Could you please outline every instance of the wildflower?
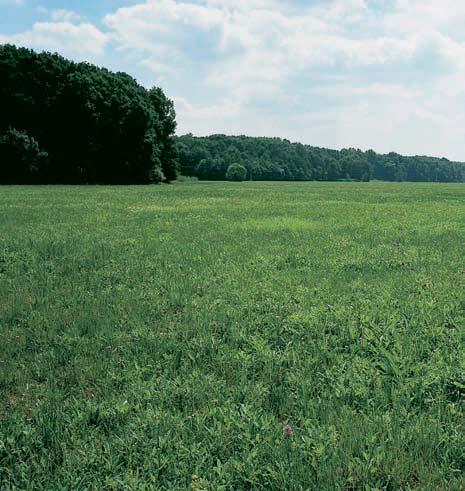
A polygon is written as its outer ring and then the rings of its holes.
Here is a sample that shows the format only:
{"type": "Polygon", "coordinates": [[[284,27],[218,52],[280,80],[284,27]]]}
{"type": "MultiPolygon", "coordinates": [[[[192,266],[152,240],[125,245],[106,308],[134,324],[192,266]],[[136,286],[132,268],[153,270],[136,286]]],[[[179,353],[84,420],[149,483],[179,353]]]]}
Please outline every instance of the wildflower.
{"type": "Polygon", "coordinates": [[[290,425],[286,425],[283,429],[283,437],[285,438],[289,438],[293,436],[294,434],[294,432],[291,426],[290,425]]]}

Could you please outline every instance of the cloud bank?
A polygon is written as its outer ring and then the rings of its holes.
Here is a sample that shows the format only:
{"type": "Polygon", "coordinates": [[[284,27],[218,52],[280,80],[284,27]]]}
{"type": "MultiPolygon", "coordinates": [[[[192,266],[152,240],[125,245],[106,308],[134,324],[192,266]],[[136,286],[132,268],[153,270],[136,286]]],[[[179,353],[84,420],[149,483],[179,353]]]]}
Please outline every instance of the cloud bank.
{"type": "Polygon", "coordinates": [[[86,9],[77,13],[65,10],[50,11],[48,20],[34,23],[29,30],[0,38],[0,42],[8,42],[62,53],[67,56],[127,70],[145,84],[160,84],[176,103],[180,132],[193,132],[197,134],[226,133],[279,136],[312,144],[337,148],[351,146],[387,152],[392,150],[410,154],[429,154],[465,160],[462,131],[465,126],[465,37],[462,27],[465,21],[465,5],[455,0],[349,0],[315,1],[291,0],[151,0],[111,11],[93,23],[85,22],[86,9]]]}

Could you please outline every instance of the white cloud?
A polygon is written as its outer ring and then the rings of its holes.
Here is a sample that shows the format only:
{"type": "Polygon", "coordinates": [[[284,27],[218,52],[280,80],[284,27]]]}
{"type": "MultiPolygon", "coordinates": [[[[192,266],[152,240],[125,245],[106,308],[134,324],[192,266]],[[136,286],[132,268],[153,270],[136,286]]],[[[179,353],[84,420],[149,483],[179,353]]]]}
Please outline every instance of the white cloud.
{"type": "Polygon", "coordinates": [[[11,43],[32,48],[40,51],[42,50],[56,52],[72,58],[83,59],[94,59],[102,56],[108,40],[106,35],[91,24],[84,23],[75,25],[69,22],[40,22],[33,25],[32,29],[22,33],[9,36],[0,36],[0,43],[11,43]]]}
{"type": "Polygon", "coordinates": [[[182,42],[183,34],[188,30],[197,30],[202,31],[221,26],[223,22],[223,13],[220,9],[191,3],[178,3],[174,0],[159,0],[120,9],[104,18],[104,23],[113,31],[115,40],[119,42],[124,48],[130,48],[140,50],[155,48],[159,43],[182,42]]]}
{"type": "Polygon", "coordinates": [[[30,31],[9,37],[10,41],[41,49],[56,50],[74,58],[94,59],[113,52],[112,68],[120,66],[143,79],[146,84],[161,83],[169,95],[175,95],[180,130],[203,133],[224,132],[276,135],[334,147],[357,146],[422,153],[422,148],[433,153],[465,157],[458,131],[449,128],[448,122],[463,126],[463,114],[458,108],[465,107],[465,35],[462,28],[465,22],[465,3],[457,0],[337,0],[313,2],[298,0],[142,0],[139,4],[117,9],[101,19],[106,32],[86,23],[68,10],[49,11],[51,22],[35,24],[30,31]]]}
{"type": "Polygon", "coordinates": [[[63,9],[55,9],[50,11],[50,17],[51,21],[56,22],[77,22],[81,20],[81,16],[75,12],[69,10],[63,9]]]}
{"type": "MultiPolygon", "coordinates": [[[[152,54],[154,63],[165,65],[170,62],[174,64],[208,63],[210,68],[206,78],[206,82],[230,88],[234,85],[240,89],[240,84],[281,82],[291,74],[304,68],[316,68],[366,66],[381,65],[392,62],[408,63],[429,49],[437,57],[443,57],[445,62],[458,63],[462,52],[462,46],[436,32],[412,32],[410,36],[390,35],[387,28],[390,21],[382,19],[378,23],[377,36],[348,35],[346,31],[346,23],[351,19],[362,24],[365,16],[372,22],[374,17],[365,0],[335,0],[326,7],[320,6],[303,9],[300,15],[294,15],[287,2],[282,2],[209,0],[199,3],[182,2],[173,0],[158,0],[120,9],[104,18],[104,22],[112,32],[112,37],[120,49],[140,51],[152,54]]],[[[402,15],[401,6],[395,15],[402,15]]],[[[407,0],[399,0],[400,5],[407,0]]]]}
{"type": "MultiPolygon", "coordinates": [[[[304,6],[296,0],[280,1],[248,0],[150,0],[141,4],[120,9],[105,17],[104,21],[118,49],[140,53],[140,62],[155,73],[166,75],[166,82],[176,86],[180,130],[204,132],[231,131],[265,134],[275,131],[284,136],[318,143],[317,139],[330,146],[361,145],[409,151],[422,145],[440,155],[442,146],[438,142],[453,138],[430,139],[427,145],[422,142],[423,135],[446,135],[446,122],[459,97],[465,95],[465,45],[457,27],[465,22],[465,6],[454,0],[337,0],[304,6]],[[183,90],[178,81],[183,79],[196,90],[183,90]],[[449,98],[446,88],[453,90],[455,99],[449,98]],[[437,97],[430,97],[437,90],[437,97]]],[[[457,143],[449,147],[449,154],[460,147],[457,143]]]]}
{"type": "Polygon", "coordinates": [[[394,11],[385,15],[384,20],[385,27],[389,32],[402,34],[417,33],[423,31],[428,31],[443,30],[452,36],[459,35],[463,35],[463,23],[465,19],[465,2],[458,0],[397,0],[394,11]]]}

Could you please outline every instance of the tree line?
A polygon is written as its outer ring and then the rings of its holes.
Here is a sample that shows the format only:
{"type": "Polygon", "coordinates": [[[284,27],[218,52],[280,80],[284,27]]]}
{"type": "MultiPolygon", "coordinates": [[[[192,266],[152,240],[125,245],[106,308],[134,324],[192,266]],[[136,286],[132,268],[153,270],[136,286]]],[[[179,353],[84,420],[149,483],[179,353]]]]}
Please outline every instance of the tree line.
{"type": "Polygon", "coordinates": [[[148,90],[126,73],[117,73],[86,63],[75,63],[56,54],[40,53],[10,45],[0,45],[0,183],[106,183],[110,184],[153,183],[175,180],[179,174],[206,180],[287,180],[308,181],[345,180],[368,181],[372,179],[398,181],[465,182],[465,164],[432,157],[407,157],[394,153],[384,155],[352,148],[339,151],[305,145],[278,138],[214,135],[207,137],[195,137],[191,134],[175,137],[176,117],[173,103],[160,88],[154,87],[148,90]]]}
{"type": "Polygon", "coordinates": [[[258,137],[215,135],[207,137],[195,137],[191,133],[177,138],[177,149],[180,174],[187,176],[193,176],[203,180],[224,180],[231,164],[243,166],[245,179],[254,180],[279,180],[304,181],[309,180],[326,181],[345,180],[368,181],[372,179],[391,181],[460,182],[465,182],[465,164],[446,159],[420,156],[408,157],[393,153],[385,155],[378,154],[371,150],[365,152],[354,148],[339,150],[334,150],[293,143],[286,139],[258,137]]]}
{"type": "Polygon", "coordinates": [[[0,183],[145,183],[176,179],[175,113],[173,104],[158,87],[147,90],[126,73],[114,73],[87,63],[74,63],[56,54],[40,53],[10,45],[2,45],[0,49],[0,183]]]}

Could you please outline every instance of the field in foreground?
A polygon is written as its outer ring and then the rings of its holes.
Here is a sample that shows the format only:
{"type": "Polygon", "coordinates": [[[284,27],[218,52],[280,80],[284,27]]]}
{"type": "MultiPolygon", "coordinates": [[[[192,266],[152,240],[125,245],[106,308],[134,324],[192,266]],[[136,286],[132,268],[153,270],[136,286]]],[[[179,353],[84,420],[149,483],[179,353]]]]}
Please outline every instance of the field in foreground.
{"type": "Polygon", "coordinates": [[[0,187],[0,489],[74,489],[246,490],[419,489],[460,490],[465,488],[465,256],[465,185],[285,183],[206,183],[143,187],[0,187]],[[295,435],[283,438],[283,426],[290,424],[295,435]]]}

